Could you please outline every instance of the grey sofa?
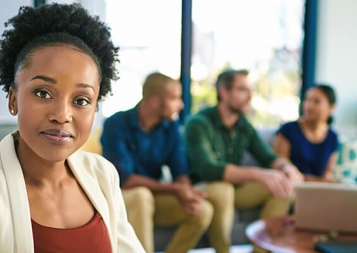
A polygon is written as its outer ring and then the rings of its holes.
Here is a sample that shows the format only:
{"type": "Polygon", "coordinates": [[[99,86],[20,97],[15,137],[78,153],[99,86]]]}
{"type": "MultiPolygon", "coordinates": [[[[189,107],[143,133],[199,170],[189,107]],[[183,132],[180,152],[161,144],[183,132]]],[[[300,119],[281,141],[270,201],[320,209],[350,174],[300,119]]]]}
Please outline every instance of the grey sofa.
{"type": "MultiPolygon", "coordinates": [[[[258,219],[259,215],[260,207],[256,207],[256,208],[245,210],[236,209],[233,227],[231,235],[232,245],[245,244],[249,242],[245,235],[245,229],[248,224],[257,219],[258,219]]],[[[170,240],[176,228],[177,227],[169,227],[155,226],[154,230],[155,250],[157,252],[162,252],[170,240]]],[[[271,146],[276,129],[268,128],[258,130],[258,133],[262,139],[264,143],[271,147],[271,146]]],[[[247,153],[244,157],[242,164],[245,165],[258,165],[254,158],[247,153]]],[[[204,234],[197,246],[197,248],[201,248],[210,247],[210,246],[207,234],[204,234]]]]}

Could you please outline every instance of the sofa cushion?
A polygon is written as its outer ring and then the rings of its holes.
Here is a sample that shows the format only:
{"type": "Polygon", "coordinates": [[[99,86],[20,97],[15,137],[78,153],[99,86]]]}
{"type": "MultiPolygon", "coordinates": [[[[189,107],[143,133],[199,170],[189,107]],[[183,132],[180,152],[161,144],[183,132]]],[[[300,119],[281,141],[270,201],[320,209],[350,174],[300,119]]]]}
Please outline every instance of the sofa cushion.
{"type": "Polygon", "coordinates": [[[102,149],[100,141],[101,134],[102,132],[102,128],[98,128],[94,130],[93,130],[85,144],[80,148],[81,150],[94,153],[101,155],[102,153],[102,149]]]}
{"type": "MultiPolygon", "coordinates": [[[[272,149],[272,145],[274,138],[275,134],[277,130],[276,128],[264,128],[257,130],[259,136],[265,145],[267,145],[268,148],[272,149]]],[[[245,153],[242,160],[242,165],[255,166],[259,166],[259,164],[252,155],[251,155],[247,152],[245,152],[245,153]]]]}
{"type": "Polygon", "coordinates": [[[338,150],[338,158],[337,163],[333,171],[334,176],[338,182],[350,184],[357,184],[357,137],[348,137],[340,134],[340,144],[338,150]]]}

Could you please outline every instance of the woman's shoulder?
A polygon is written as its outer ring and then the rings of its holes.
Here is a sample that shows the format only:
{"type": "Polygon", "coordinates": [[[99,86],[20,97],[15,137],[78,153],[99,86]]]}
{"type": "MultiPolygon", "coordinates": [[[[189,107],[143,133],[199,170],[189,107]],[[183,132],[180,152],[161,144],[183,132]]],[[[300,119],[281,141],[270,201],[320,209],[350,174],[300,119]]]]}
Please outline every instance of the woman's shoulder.
{"type": "Polygon", "coordinates": [[[331,127],[329,127],[328,133],[328,137],[329,139],[335,141],[333,142],[338,142],[339,140],[339,135],[337,131],[331,127]]]}
{"type": "Polygon", "coordinates": [[[117,176],[117,172],[113,164],[101,155],[86,151],[78,150],[68,158],[73,170],[74,170],[79,174],[85,174],[89,175],[93,177],[101,177],[112,178],[113,176],[117,176]]]}
{"type": "Polygon", "coordinates": [[[298,127],[298,121],[288,121],[290,122],[286,122],[281,125],[281,127],[287,128],[291,128],[298,127]]]}
{"type": "Polygon", "coordinates": [[[328,132],[332,135],[337,136],[340,134],[338,132],[334,127],[330,126],[329,125],[328,132]]]}
{"type": "Polygon", "coordinates": [[[279,127],[279,128],[277,132],[280,133],[284,134],[288,134],[292,132],[294,133],[298,131],[299,129],[298,121],[292,121],[284,123],[279,127]]]}

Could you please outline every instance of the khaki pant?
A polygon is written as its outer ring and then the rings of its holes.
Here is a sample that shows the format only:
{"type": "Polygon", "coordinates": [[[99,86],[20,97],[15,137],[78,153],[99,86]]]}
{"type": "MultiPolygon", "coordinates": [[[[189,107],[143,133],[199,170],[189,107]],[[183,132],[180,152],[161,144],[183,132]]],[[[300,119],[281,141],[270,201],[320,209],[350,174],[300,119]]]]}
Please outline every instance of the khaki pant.
{"type": "MultiPolygon", "coordinates": [[[[275,216],[286,215],[289,209],[291,201],[290,198],[282,199],[278,199],[273,197],[268,189],[262,185],[257,183],[248,183],[236,186],[222,181],[218,181],[210,183],[197,185],[197,188],[207,192],[209,196],[207,200],[213,205],[214,212],[211,224],[209,228],[209,236],[212,247],[214,247],[217,253],[229,253],[229,248],[231,245],[231,232],[234,219],[234,209],[237,208],[241,209],[250,208],[261,205],[264,206],[260,214],[260,218],[266,218],[275,216]]],[[[255,247],[255,253],[260,250],[256,247],[255,247]]]]}
{"type": "Polygon", "coordinates": [[[194,248],[201,237],[208,227],[210,225],[213,213],[213,207],[208,201],[204,201],[202,211],[196,215],[190,215],[183,212],[177,199],[173,195],[165,194],[153,194],[147,187],[134,187],[136,188],[122,190],[124,201],[125,203],[129,221],[133,227],[139,239],[147,253],[151,253],[154,251],[153,224],[168,226],[173,225],[179,225],[174,235],[165,251],[167,253],[185,253],[190,249],[194,248]]]}

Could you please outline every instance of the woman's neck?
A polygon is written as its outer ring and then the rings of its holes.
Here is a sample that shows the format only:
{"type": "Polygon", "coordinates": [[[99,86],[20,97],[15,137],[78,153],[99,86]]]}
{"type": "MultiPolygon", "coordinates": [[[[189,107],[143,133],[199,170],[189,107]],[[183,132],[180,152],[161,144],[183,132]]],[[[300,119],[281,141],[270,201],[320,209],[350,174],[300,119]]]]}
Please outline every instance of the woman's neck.
{"type": "Polygon", "coordinates": [[[328,122],[316,122],[308,121],[303,118],[299,119],[299,124],[306,138],[310,141],[314,143],[319,143],[325,139],[326,138],[329,127],[330,126],[326,123],[328,122]]]}
{"type": "Polygon", "coordinates": [[[52,162],[44,159],[40,157],[30,149],[24,141],[20,137],[17,145],[16,152],[24,175],[25,183],[31,185],[40,187],[46,185],[58,185],[65,180],[69,179],[74,177],[66,161],[52,162]]]}
{"type": "Polygon", "coordinates": [[[138,112],[138,117],[140,126],[144,132],[150,132],[155,126],[161,122],[161,119],[157,114],[151,107],[150,104],[146,103],[145,101],[141,101],[139,105],[137,110],[138,112]]]}
{"type": "Polygon", "coordinates": [[[304,128],[308,129],[310,131],[314,132],[323,131],[329,128],[327,122],[317,121],[310,121],[303,118],[302,118],[299,120],[300,124],[304,126],[304,128]]]}

